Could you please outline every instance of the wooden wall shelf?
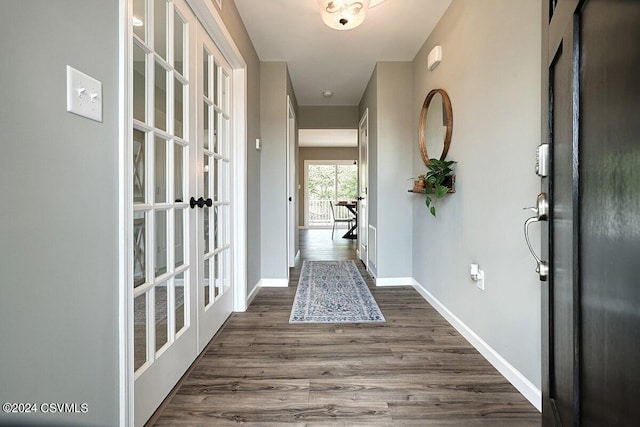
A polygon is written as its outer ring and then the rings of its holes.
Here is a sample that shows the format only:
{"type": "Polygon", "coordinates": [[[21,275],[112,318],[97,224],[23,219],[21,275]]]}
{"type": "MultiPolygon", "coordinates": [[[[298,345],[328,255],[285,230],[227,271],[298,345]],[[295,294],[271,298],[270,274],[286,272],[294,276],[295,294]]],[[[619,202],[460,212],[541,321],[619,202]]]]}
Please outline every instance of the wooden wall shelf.
{"type": "MultiPolygon", "coordinates": [[[[450,175],[450,179],[445,179],[444,185],[448,187],[448,189],[447,193],[456,193],[455,186],[456,175],[450,175]]],[[[427,194],[427,190],[425,188],[421,191],[415,191],[411,189],[407,191],[411,193],[422,194],[427,194]]],[[[431,188],[430,194],[432,194],[436,192],[432,189],[431,188]]]]}

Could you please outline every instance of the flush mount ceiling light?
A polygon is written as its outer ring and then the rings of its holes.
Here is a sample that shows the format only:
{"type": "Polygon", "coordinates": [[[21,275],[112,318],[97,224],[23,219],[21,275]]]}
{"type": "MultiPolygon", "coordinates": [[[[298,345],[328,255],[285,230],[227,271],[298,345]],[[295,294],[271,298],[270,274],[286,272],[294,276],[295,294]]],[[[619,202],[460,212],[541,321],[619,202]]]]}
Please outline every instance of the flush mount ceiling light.
{"type": "Polygon", "coordinates": [[[347,0],[318,0],[321,16],[325,24],[330,27],[339,30],[349,30],[357,27],[364,21],[368,7],[369,9],[370,0],[361,0],[357,1],[347,0]]]}
{"type": "Polygon", "coordinates": [[[323,92],[323,96],[326,98],[332,97],[333,96],[333,92],[329,90],[326,90],[323,92]]]}

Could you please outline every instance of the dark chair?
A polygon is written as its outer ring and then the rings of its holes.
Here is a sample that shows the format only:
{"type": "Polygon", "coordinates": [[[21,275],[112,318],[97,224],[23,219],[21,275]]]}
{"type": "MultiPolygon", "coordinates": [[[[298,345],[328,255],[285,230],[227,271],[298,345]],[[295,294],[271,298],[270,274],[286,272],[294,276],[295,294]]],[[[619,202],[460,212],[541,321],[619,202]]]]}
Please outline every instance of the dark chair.
{"type": "Polygon", "coordinates": [[[352,228],[352,224],[355,220],[356,219],[352,217],[348,218],[341,219],[343,218],[336,218],[336,214],[335,209],[333,202],[329,201],[330,204],[333,221],[332,236],[332,240],[334,239],[334,235],[336,224],[337,223],[347,223],[348,225],[348,229],[352,228]]]}

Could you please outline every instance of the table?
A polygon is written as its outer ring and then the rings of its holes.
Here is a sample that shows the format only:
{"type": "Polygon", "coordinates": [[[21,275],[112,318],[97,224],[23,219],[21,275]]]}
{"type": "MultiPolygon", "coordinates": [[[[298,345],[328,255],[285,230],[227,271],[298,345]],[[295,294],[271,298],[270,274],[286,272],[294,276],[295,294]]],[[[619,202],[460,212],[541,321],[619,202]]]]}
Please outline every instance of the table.
{"type": "Polygon", "coordinates": [[[348,239],[357,239],[357,223],[358,225],[357,218],[357,202],[337,202],[335,206],[343,206],[347,208],[354,216],[354,225],[341,237],[348,239]]]}

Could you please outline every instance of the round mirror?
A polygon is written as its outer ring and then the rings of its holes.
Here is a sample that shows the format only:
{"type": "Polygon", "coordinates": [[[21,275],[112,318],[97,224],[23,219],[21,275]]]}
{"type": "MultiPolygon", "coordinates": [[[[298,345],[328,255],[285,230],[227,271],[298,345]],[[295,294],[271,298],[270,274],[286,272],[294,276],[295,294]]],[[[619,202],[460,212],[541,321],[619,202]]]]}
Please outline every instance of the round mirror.
{"type": "Polygon", "coordinates": [[[453,123],[451,103],[447,93],[442,89],[434,89],[429,92],[423,104],[420,117],[419,130],[419,139],[420,151],[423,161],[426,165],[430,164],[430,157],[439,157],[440,161],[445,159],[450,146],[453,123]]]}

